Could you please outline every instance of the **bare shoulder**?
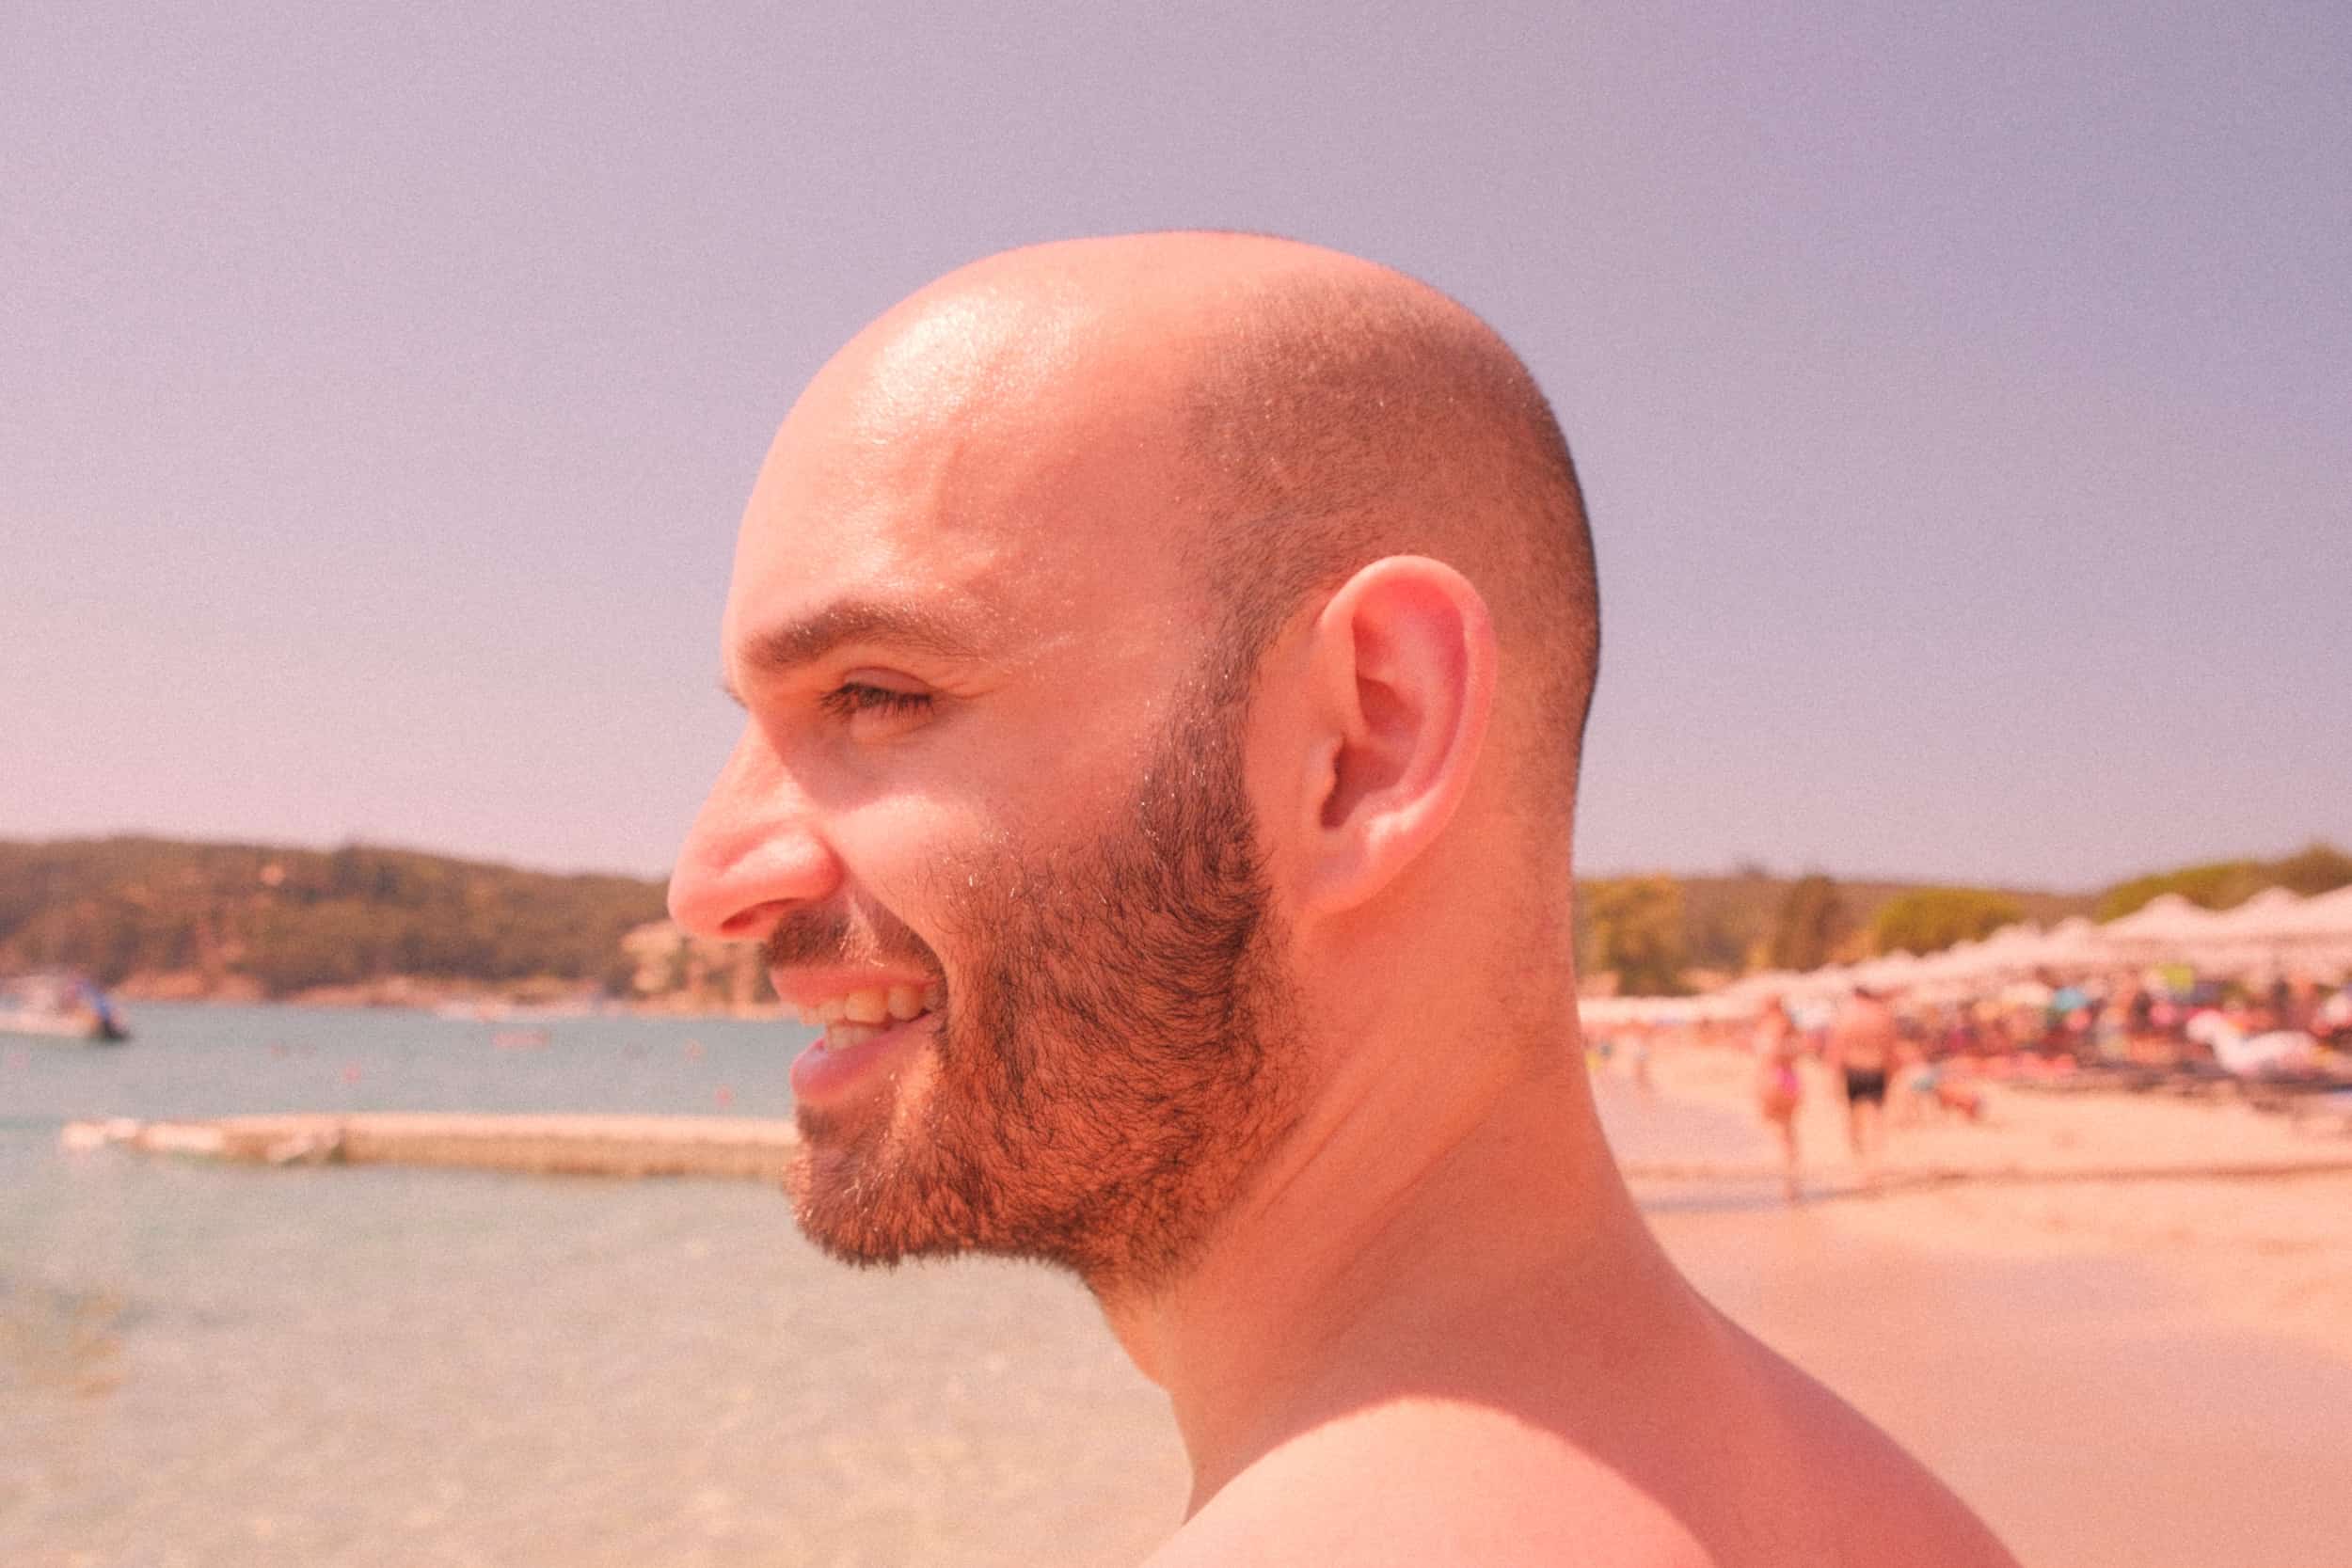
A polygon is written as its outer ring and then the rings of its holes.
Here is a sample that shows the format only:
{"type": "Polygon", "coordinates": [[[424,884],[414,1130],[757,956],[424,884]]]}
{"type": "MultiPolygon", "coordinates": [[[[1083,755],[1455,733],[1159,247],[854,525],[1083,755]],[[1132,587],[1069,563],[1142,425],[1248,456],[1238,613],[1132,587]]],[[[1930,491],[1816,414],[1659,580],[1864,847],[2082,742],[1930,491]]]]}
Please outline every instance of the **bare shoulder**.
{"type": "Polygon", "coordinates": [[[1820,1383],[1758,1342],[1752,1340],[1782,1446],[1805,1481],[1789,1490],[1814,1516],[1835,1522],[1836,1560],[1860,1564],[1902,1564],[1916,1568],[2018,1568],[2014,1558],[1969,1506],[1896,1441],[1820,1383]]]}
{"type": "Polygon", "coordinates": [[[1498,1568],[1573,1562],[1621,1563],[1645,1568],[1698,1568],[1714,1560],[1665,1508],[1560,1439],[1497,1410],[1445,1401],[1406,1401],[1329,1422],[1279,1447],[1225,1487],[1151,1560],[1148,1568],[1267,1568],[1302,1564],[1414,1568],[1498,1568]]]}
{"type": "Polygon", "coordinates": [[[1279,1447],[1226,1486],[1152,1559],[1147,1568],[1293,1568],[1309,1565],[1516,1568],[1571,1563],[1623,1568],[1709,1568],[1714,1565],[1849,1563],[1860,1568],[2015,1568],[2014,1560],[1969,1509],[1884,1434],[1811,1380],[1774,1357],[1763,1407],[1679,1438],[1600,1451],[1502,1410],[1453,1401],[1402,1401],[1328,1422],[1279,1447]]]}

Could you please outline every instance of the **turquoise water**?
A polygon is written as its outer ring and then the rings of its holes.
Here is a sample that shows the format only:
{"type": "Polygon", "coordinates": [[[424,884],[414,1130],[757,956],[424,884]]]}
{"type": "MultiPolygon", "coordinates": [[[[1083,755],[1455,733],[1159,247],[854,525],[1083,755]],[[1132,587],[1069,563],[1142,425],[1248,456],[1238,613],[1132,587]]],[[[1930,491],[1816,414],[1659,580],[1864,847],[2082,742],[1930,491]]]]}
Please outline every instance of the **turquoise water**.
{"type": "Polygon", "coordinates": [[[22,1124],[110,1115],[151,1118],[285,1111],[626,1111],[788,1116],[791,1102],[782,1069],[809,1035],[792,1023],[615,1015],[480,1023],[402,1010],[146,1004],[132,1011],[135,1040],[117,1048],[78,1048],[0,1039],[0,1123],[22,1124]],[[501,1036],[540,1030],[548,1035],[545,1048],[501,1048],[501,1036]]]}
{"type": "Polygon", "coordinates": [[[384,1168],[262,1171],[56,1148],[64,1119],[311,1109],[541,1110],[788,1114],[785,1069],[803,1033],[790,1024],[617,1017],[550,1021],[544,1050],[499,1050],[496,1027],[401,1012],[147,1006],[136,1010],[137,1041],[110,1052],[0,1043],[0,1560],[8,1564],[857,1564],[1133,1562],[1174,1525],[1185,1491],[1163,1399],[1118,1354],[1083,1291],[1043,1271],[985,1264],[858,1274],[825,1261],[799,1239],[781,1196],[755,1183],[553,1180],[384,1168]]]}
{"type": "MultiPolygon", "coordinates": [[[[14,1568],[165,1568],[176,1564],[1116,1564],[1138,1561],[1178,1521],[1185,1474],[1163,1400],[1122,1359],[1082,1290],[1041,1270],[987,1263],[861,1273],[829,1263],[799,1239],[782,1198],[756,1183],[547,1179],[374,1167],[258,1170],[57,1148],[65,1119],[344,1109],[787,1114],[786,1066],[804,1034],[790,1024],[620,1017],[550,1021],[544,1049],[500,1050],[496,1026],[399,1012],[149,1006],[136,1009],[137,1041],[110,1052],[0,1042],[0,1562],[14,1568]]],[[[2352,1497],[2341,1484],[2341,1411],[2352,1407],[2352,1369],[2200,1323],[2141,1270],[2083,1259],[2012,1267],[1851,1241],[1819,1209],[1787,1212],[1758,1184],[1642,1192],[1668,1248],[1711,1298],[1879,1418],[1969,1496],[2030,1560],[2083,1564],[2315,1563],[2352,1534],[2352,1497]]],[[[1601,1082],[1603,1118],[1628,1159],[1766,1161],[1755,1128],[1601,1082]]]]}

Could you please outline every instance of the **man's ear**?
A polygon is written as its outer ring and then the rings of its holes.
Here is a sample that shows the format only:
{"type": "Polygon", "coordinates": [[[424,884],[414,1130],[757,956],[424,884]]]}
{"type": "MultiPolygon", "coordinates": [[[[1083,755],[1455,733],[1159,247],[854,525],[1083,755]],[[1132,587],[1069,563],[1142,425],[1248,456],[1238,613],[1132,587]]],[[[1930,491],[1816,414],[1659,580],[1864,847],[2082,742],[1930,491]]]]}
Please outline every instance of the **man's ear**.
{"type": "Polygon", "coordinates": [[[1332,912],[1360,904],[1388,885],[1444,831],[1469,786],[1487,726],[1498,666],[1496,640],[1484,599],[1458,571],[1434,559],[1398,555],[1369,563],[1343,585],[1315,618],[1308,652],[1310,744],[1298,810],[1300,899],[1305,907],[1332,912]]]}

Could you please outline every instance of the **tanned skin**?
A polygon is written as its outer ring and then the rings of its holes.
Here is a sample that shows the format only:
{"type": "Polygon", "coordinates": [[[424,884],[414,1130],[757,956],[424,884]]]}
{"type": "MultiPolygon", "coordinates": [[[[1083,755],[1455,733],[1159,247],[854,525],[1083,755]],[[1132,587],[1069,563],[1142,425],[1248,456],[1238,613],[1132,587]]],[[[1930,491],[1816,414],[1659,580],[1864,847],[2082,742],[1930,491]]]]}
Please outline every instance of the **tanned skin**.
{"type": "Polygon", "coordinates": [[[1891,1092],[1900,1039],[1897,1015],[1883,998],[1859,992],[1841,1006],[1831,1030],[1830,1060],[1841,1074],[1875,1073],[1887,1083],[1879,1100],[1857,1098],[1849,1093],[1847,1101],[1849,1144],[1867,1189],[1878,1186],[1880,1157],[1884,1136],[1884,1092],[1891,1092]]]}
{"type": "MultiPolygon", "coordinates": [[[[977,1249],[1047,1259],[1082,1275],[1134,1364],[1167,1391],[1192,1465],[1193,1491],[1155,1564],[1779,1564],[1979,1568],[2012,1560],[1965,1507],[1882,1433],[1707,1305],[1657,1246],[1608,1153],[1581,1064],[1566,899],[1576,721],[1539,682],[1574,654],[1524,580],[1513,515],[1470,426],[1358,486],[1370,556],[1305,587],[1234,686],[1218,680],[1200,564],[1230,514],[1201,464],[1199,410],[1258,327],[1234,316],[1272,288],[1291,331],[1315,331],[1319,298],[1437,325],[1430,342],[1508,356],[1466,311],[1400,274],[1306,245],[1231,235],[1172,234],[1057,244],[993,258],[940,281],[876,322],[818,374],[781,431],[744,520],[723,635],[726,681],[748,709],[745,732],[681,853],[671,905],[691,931],[768,943],[779,992],[806,1006],[869,983],[928,988],[937,1006],[809,1075],[795,1201],[819,1243],[864,1262],[977,1249]],[[1215,984],[1153,988],[1157,953],[1186,954],[1215,984]],[[1206,798],[1253,851],[1176,808],[1206,798]],[[925,615],[874,618],[839,608],[883,601],[925,615]]],[[[1439,418],[1461,403],[1399,385],[1394,404],[1439,418]]],[[[1283,430],[1251,471],[1284,482],[1283,430]]]]}

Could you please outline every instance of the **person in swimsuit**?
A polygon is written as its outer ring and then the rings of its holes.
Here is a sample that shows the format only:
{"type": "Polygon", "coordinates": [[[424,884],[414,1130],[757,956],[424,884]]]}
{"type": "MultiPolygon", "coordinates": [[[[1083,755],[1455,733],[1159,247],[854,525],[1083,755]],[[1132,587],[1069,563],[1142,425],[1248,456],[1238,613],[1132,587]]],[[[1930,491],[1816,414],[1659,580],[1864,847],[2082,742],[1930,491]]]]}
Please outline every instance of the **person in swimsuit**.
{"type": "Polygon", "coordinates": [[[1759,1113],[1774,1129],[1782,1143],[1784,1157],[1784,1191],[1788,1201],[1797,1202],[1801,1196],[1797,1114],[1803,1100],[1803,1087],[1796,1065],[1804,1039],[1783,1000],[1775,997],[1767,1006],[1758,1022],[1754,1040],[1756,1068],[1756,1090],[1759,1113]]]}
{"type": "Polygon", "coordinates": [[[1849,1143],[1866,1189],[1877,1187],[1887,1084],[1899,1037],[1895,1016],[1882,994],[1859,988],[1840,1011],[1832,1031],[1831,1054],[1841,1076],[1848,1107],[1849,1143]]]}

